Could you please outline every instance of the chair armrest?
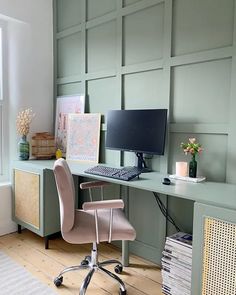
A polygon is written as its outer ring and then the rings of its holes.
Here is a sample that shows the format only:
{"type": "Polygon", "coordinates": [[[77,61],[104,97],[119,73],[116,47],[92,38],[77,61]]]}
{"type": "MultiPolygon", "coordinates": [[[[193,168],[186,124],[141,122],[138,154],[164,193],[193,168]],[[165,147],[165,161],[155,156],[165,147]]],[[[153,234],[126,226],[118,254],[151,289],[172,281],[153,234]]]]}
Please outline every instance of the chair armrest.
{"type": "Polygon", "coordinates": [[[119,199],[115,199],[115,200],[95,201],[91,202],[87,202],[83,203],[83,210],[85,211],[90,210],[107,209],[117,209],[121,208],[122,209],[124,208],[124,204],[123,200],[119,199]]]}
{"type": "Polygon", "coordinates": [[[92,181],[88,182],[85,182],[80,184],[80,188],[82,189],[86,189],[100,187],[106,186],[111,184],[110,183],[103,181],[92,181]]]}
{"type": "Polygon", "coordinates": [[[98,210],[101,209],[109,209],[110,211],[109,227],[108,236],[108,242],[110,243],[112,239],[113,216],[113,209],[123,209],[124,207],[124,203],[122,199],[114,199],[116,200],[111,200],[87,202],[83,203],[83,207],[82,205],[84,211],[90,210],[94,210],[95,224],[96,235],[96,239],[97,245],[99,242],[99,225],[98,210]]]}

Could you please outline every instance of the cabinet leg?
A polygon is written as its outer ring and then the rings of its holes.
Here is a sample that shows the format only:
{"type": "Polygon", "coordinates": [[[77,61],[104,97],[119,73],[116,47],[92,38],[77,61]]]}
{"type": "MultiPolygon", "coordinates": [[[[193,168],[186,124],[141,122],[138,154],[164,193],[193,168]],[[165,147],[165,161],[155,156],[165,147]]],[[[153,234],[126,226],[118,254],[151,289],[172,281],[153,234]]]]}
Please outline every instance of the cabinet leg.
{"type": "Polygon", "coordinates": [[[21,225],[18,224],[18,229],[17,231],[20,235],[22,231],[21,225]]]}
{"type": "Polygon", "coordinates": [[[48,249],[49,247],[49,236],[47,236],[44,238],[45,242],[45,249],[48,249]]]}

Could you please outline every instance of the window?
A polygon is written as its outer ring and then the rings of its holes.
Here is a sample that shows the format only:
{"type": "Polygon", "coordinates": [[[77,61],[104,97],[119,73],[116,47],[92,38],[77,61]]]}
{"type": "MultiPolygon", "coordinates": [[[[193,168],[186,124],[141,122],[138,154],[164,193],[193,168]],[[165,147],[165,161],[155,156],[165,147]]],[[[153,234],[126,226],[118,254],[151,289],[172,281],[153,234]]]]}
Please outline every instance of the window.
{"type": "Polygon", "coordinates": [[[9,136],[8,135],[8,120],[7,112],[6,89],[6,73],[5,69],[6,57],[6,28],[5,23],[0,21],[0,181],[6,180],[8,176],[8,151],[7,144],[9,136]]]}

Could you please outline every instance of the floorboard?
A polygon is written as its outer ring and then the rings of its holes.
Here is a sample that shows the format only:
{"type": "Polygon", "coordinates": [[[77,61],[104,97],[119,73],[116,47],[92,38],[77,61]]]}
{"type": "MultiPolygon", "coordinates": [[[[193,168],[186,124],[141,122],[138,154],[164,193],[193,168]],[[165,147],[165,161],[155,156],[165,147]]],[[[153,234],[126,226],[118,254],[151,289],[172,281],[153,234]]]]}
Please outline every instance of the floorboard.
{"type": "MultiPolygon", "coordinates": [[[[65,273],[63,280],[63,284],[60,288],[56,288],[53,283],[54,278],[64,267],[79,264],[85,255],[89,255],[91,250],[91,245],[74,245],[67,243],[60,237],[55,238],[50,241],[48,250],[44,249],[44,239],[33,233],[27,230],[23,230],[21,234],[15,233],[0,237],[0,249],[25,268],[41,281],[51,287],[60,295],[66,295],[77,294],[80,286],[87,272],[85,271],[65,273]]],[[[139,257],[132,255],[130,257],[130,267],[124,267],[123,273],[118,276],[125,282],[128,295],[161,295],[161,273],[158,266],[139,257]]],[[[101,295],[118,294],[119,289],[117,284],[105,276],[99,273],[95,273],[88,288],[86,295],[101,295]]],[[[121,260],[121,253],[119,249],[112,245],[102,242],[99,246],[99,262],[110,258],[121,260]]],[[[113,265],[106,268],[113,271],[113,265]]]]}

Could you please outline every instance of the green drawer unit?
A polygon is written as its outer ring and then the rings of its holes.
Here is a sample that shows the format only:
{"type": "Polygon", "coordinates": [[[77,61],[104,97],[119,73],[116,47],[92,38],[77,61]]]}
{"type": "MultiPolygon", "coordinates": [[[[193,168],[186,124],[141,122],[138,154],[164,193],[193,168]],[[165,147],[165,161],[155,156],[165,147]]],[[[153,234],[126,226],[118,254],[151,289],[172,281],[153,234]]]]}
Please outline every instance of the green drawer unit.
{"type": "MultiPolygon", "coordinates": [[[[54,161],[33,161],[15,161],[12,168],[13,172],[13,206],[12,217],[18,226],[18,231],[20,234],[22,226],[45,238],[45,248],[47,249],[49,245],[49,239],[51,235],[60,232],[60,224],[59,203],[54,175],[52,169],[54,161]]],[[[76,196],[78,192],[78,177],[74,176],[76,196]]],[[[76,207],[77,205],[77,197],[76,199],[76,207]]]]}

